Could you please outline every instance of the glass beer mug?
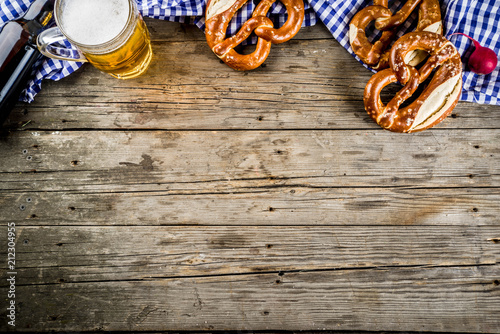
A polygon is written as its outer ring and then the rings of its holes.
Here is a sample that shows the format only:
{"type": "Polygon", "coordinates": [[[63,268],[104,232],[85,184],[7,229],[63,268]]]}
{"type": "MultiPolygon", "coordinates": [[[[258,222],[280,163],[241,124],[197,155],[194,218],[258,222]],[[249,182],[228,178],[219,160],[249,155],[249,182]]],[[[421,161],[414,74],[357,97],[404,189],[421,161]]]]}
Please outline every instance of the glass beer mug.
{"type": "Polygon", "coordinates": [[[146,71],[152,59],[152,50],[148,30],[138,10],[135,0],[55,0],[54,15],[57,26],[44,31],[38,36],[37,43],[40,52],[49,57],[62,60],[88,62],[98,69],[120,79],[127,79],[137,77],[146,71]],[[76,58],[70,57],[71,51],[61,47],[65,38],[79,50],[76,58]]]}

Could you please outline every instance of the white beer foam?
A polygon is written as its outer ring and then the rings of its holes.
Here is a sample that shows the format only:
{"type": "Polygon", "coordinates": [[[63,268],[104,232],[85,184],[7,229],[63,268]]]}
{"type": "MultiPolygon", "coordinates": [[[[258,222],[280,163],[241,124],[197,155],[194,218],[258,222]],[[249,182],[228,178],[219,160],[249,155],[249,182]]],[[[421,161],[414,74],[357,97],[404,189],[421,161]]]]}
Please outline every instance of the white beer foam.
{"type": "Polygon", "coordinates": [[[128,0],[67,0],[61,11],[61,17],[59,21],[68,37],[77,43],[88,45],[98,45],[109,41],[116,37],[123,29],[127,22],[129,14],[129,5],[128,0]]]}

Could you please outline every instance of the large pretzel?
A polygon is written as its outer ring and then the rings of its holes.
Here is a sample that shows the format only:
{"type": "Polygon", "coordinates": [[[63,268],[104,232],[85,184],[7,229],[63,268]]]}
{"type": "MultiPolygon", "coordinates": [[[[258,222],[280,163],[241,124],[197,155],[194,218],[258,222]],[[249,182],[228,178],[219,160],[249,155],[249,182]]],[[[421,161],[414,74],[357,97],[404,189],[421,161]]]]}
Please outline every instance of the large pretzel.
{"type": "MultiPolygon", "coordinates": [[[[387,68],[389,55],[388,47],[393,40],[396,34],[396,28],[402,25],[417,6],[419,6],[419,19],[417,27],[414,31],[429,31],[442,34],[442,26],[439,0],[408,0],[399,11],[393,14],[388,8],[388,0],[374,0],[374,5],[366,7],[357,13],[350,22],[349,31],[349,35],[350,43],[354,53],[366,64],[376,70],[387,68]],[[375,28],[383,32],[379,40],[373,43],[369,42],[364,29],[373,21],[375,21],[375,28]]],[[[411,65],[419,64],[425,57],[425,54],[416,52],[408,55],[411,65]]]]}
{"type": "Polygon", "coordinates": [[[205,31],[207,43],[214,53],[230,67],[237,70],[251,70],[256,68],[264,62],[270,51],[271,44],[277,44],[285,42],[294,37],[300,29],[304,18],[304,5],[303,0],[280,0],[285,6],[287,10],[288,16],[287,20],[281,28],[275,29],[271,20],[266,16],[269,9],[276,0],[262,0],[257,6],[252,14],[252,17],[244,23],[236,35],[226,39],[226,30],[233,16],[248,0],[209,0],[207,5],[206,14],[206,27],[205,31]],[[240,54],[233,49],[250,36],[253,31],[258,37],[256,48],[253,53],[246,55],[240,54]]]}
{"type": "Polygon", "coordinates": [[[395,42],[390,51],[389,63],[390,67],[373,75],[365,88],[364,95],[365,108],[369,115],[382,127],[388,130],[398,132],[413,132],[425,130],[441,122],[454,108],[460,96],[462,85],[462,67],[460,55],[451,42],[439,34],[428,32],[413,32],[405,35],[395,42]],[[425,64],[418,70],[404,61],[408,54],[415,50],[422,50],[430,55],[425,64]],[[401,82],[404,86],[387,105],[383,104],[380,98],[380,93],[384,87],[397,81],[401,82]],[[431,80],[420,96],[405,108],[399,109],[402,103],[412,95],[421,83],[427,79],[433,70],[437,70],[431,80]]]}

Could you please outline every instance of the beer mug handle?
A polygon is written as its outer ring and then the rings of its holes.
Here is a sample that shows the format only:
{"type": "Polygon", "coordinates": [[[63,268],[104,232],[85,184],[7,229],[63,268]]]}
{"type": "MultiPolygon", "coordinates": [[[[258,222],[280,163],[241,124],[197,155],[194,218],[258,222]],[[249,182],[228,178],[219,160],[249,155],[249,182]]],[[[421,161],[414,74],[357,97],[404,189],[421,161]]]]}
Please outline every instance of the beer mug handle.
{"type": "Polygon", "coordinates": [[[62,47],[56,47],[52,45],[55,43],[59,43],[59,45],[64,45],[67,40],[58,27],[54,27],[44,31],[38,35],[37,40],[37,45],[40,52],[47,57],[60,60],[82,62],[88,62],[88,61],[79,49],[71,49],[66,46],[62,47]],[[63,54],[57,54],[53,51],[57,50],[63,54]],[[76,56],[71,58],[69,55],[76,56]]]}

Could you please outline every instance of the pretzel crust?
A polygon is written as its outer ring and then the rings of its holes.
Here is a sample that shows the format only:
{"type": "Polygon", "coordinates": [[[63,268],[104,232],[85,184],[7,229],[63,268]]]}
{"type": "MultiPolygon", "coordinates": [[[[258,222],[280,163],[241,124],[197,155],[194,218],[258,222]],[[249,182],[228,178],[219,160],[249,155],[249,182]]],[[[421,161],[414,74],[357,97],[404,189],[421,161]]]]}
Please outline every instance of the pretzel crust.
{"type": "Polygon", "coordinates": [[[304,18],[304,5],[303,0],[280,0],[285,6],[287,10],[288,16],[287,20],[281,28],[275,29],[271,20],[266,16],[269,9],[276,0],[262,0],[257,6],[252,14],[252,17],[243,24],[238,32],[232,37],[226,38],[226,31],[231,20],[234,15],[248,0],[209,0],[207,5],[206,14],[206,26],[205,30],[207,43],[213,52],[230,67],[236,70],[251,70],[260,66],[265,60],[270,52],[271,44],[277,44],[285,42],[294,37],[300,29],[304,18]],[[258,37],[256,48],[251,54],[243,55],[233,49],[250,36],[253,31],[258,37]]]}
{"type": "Polygon", "coordinates": [[[415,132],[427,129],[437,124],[449,115],[457,103],[460,96],[462,85],[462,67],[460,55],[453,45],[440,34],[425,31],[408,33],[395,42],[390,51],[389,63],[391,67],[380,71],[372,76],[365,88],[364,97],[365,108],[372,119],[385,129],[396,132],[415,132]],[[417,50],[422,50],[430,55],[425,64],[418,70],[413,66],[405,63],[405,59],[409,53],[417,50]],[[383,104],[380,98],[380,94],[384,87],[395,82],[400,82],[404,86],[387,105],[383,104]],[[433,70],[436,70],[430,82],[420,95],[409,105],[399,110],[400,105],[413,94],[421,83],[425,81],[431,74],[433,70]]]}
{"type": "MultiPolygon", "coordinates": [[[[419,17],[417,27],[415,31],[429,31],[442,34],[442,27],[440,7],[438,0],[408,0],[399,11],[393,14],[388,8],[388,0],[374,0],[374,5],[366,7],[355,14],[350,23],[349,30],[349,35],[350,43],[354,53],[367,65],[376,70],[380,70],[388,67],[389,52],[388,48],[390,44],[396,36],[397,28],[405,22],[408,17],[418,6],[419,10],[419,17]],[[375,21],[375,27],[383,32],[378,41],[371,43],[366,36],[365,28],[373,21],[375,21]]],[[[414,66],[422,61],[426,55],[420,52],[416,52],[409,55],[408,56],[414,66]]]]}

